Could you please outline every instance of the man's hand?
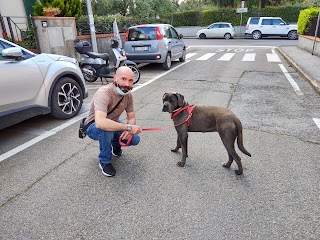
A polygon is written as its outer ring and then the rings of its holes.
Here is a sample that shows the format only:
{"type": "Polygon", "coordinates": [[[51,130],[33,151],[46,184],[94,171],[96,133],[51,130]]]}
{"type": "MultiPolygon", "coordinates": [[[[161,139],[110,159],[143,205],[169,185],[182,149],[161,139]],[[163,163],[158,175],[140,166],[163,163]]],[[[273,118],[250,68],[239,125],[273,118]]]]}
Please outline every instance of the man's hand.
{"type": "Polygon", "coordinates": [[[131,125],[132,129],[129,131],[123,131],[123,132],[120,137],[122,139],[126,140],[128,139],[130,135],[137,134],[141,133],[142,131],[142,130],[139,126],[135,125],[131,125]]]}

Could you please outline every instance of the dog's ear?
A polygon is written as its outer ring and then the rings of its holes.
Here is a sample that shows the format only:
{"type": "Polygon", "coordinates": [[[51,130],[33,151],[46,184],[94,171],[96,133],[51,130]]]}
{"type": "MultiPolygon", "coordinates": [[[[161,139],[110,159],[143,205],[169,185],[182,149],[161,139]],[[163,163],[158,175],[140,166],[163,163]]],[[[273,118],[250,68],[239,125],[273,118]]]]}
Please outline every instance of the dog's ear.
{"type": "Polygon", "coordinates": [[[163,97],[161,98],[164,100],[167,94],[168,93],[164,93],[163,97]]]}
{"type": "Polygon", "coordinates": [[[180,107],[184,106],[184,96],[182,94],[178,93],[176,93],[176,95],[178,99],[178,104],[180,107]]]}

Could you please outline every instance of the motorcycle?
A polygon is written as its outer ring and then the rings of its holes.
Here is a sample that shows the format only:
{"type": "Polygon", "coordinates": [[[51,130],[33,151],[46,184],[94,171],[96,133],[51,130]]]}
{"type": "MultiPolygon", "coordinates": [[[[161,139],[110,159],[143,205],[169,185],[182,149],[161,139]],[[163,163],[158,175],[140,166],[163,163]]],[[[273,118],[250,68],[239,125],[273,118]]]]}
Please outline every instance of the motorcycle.
{"type": "Polygon", "coordinates": [[[101,53],[91,52],[91,44],[87,41],[75,41],[75,48],[77,52],[81,54],[81,60],[79,64],[81,70],[83,74],[85,80],[89,82],[95,82],[99,77],[102,82],[102,78],[113,78],[115,71],[121,66],[127,66],[133,71],[134,75],[134,80],[133,84],[137,83],[140,78],[140,71],[135,62],[129,60],[128,61],[124,51],[119,46],[118,41],[113,39],[111,44],[111,48],[114,56],[113,61],[114,66],[109,66],[109,62],[110,56],[106,53],[101,53]]]}

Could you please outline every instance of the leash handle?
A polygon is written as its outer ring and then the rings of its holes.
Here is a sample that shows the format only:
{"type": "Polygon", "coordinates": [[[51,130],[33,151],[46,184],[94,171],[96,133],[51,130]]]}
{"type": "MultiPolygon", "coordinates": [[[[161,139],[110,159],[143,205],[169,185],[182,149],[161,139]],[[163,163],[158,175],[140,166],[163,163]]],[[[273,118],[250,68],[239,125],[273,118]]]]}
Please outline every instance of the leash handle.
{"type": "Polygon", "coordinates": [[[133,135],[130,135],[128,139],[127,138],[126,143],[125,141],[124,143],[122,138],[119,138],[119,142],[120,146],[124,146],[122,147],[127,146],[131,143],[131,142],[133,135]]]}

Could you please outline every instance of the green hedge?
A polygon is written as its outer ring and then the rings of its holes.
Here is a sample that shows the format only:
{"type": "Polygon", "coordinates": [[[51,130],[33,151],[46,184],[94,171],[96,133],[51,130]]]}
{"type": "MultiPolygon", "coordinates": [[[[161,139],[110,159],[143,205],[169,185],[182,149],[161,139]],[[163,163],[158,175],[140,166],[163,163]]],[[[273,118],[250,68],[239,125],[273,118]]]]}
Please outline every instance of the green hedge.
{"type": "MultiPolygon", "coordinates": [[[[181,26],[207,26],[212,23],[221,21],[224,22],[229,22],[236,26],[240,25],[241,14],[236,13],[236,8],[222,8],[216,9],[217,8],[200,11],[191,11],[179,12],[169,15],[161,15],[160,19],[152,18],[138,18],[117,16],[117,21],[120,32],[125,32],[127,28],[134,25],[152,23],[169,23],[176,27],[181,26]]],[[[281,6],[279,7],[268,7],[264,8],[260,11],[255,7],[249,8],[247,13],[242,13],[242,21],[241,25],[246,25],[247,21],[250,16],[265,16],[280,17],[284,19],[284,21],[291,23],[298,22],[299,12],[304,9],[302,6],[281,6]]],[[[112,33],[112,24],[114,20],[114,17],[94,17],[96,32],[99,33],[112,33]]],[[[81,17],[77,19],[77,30],[83,34],[89,34],[90,32],[88,18],[86,17],[81,17]]]]}
{"type": "Polygon", "coordinates": [[[316,8],[315,7],[311,8],[300,11],[300,14],[298,20],[298,34],[307,35],[309,32],[311,28],[312,22],[315,19],[317,19],[320,8],[316,8]]]}

